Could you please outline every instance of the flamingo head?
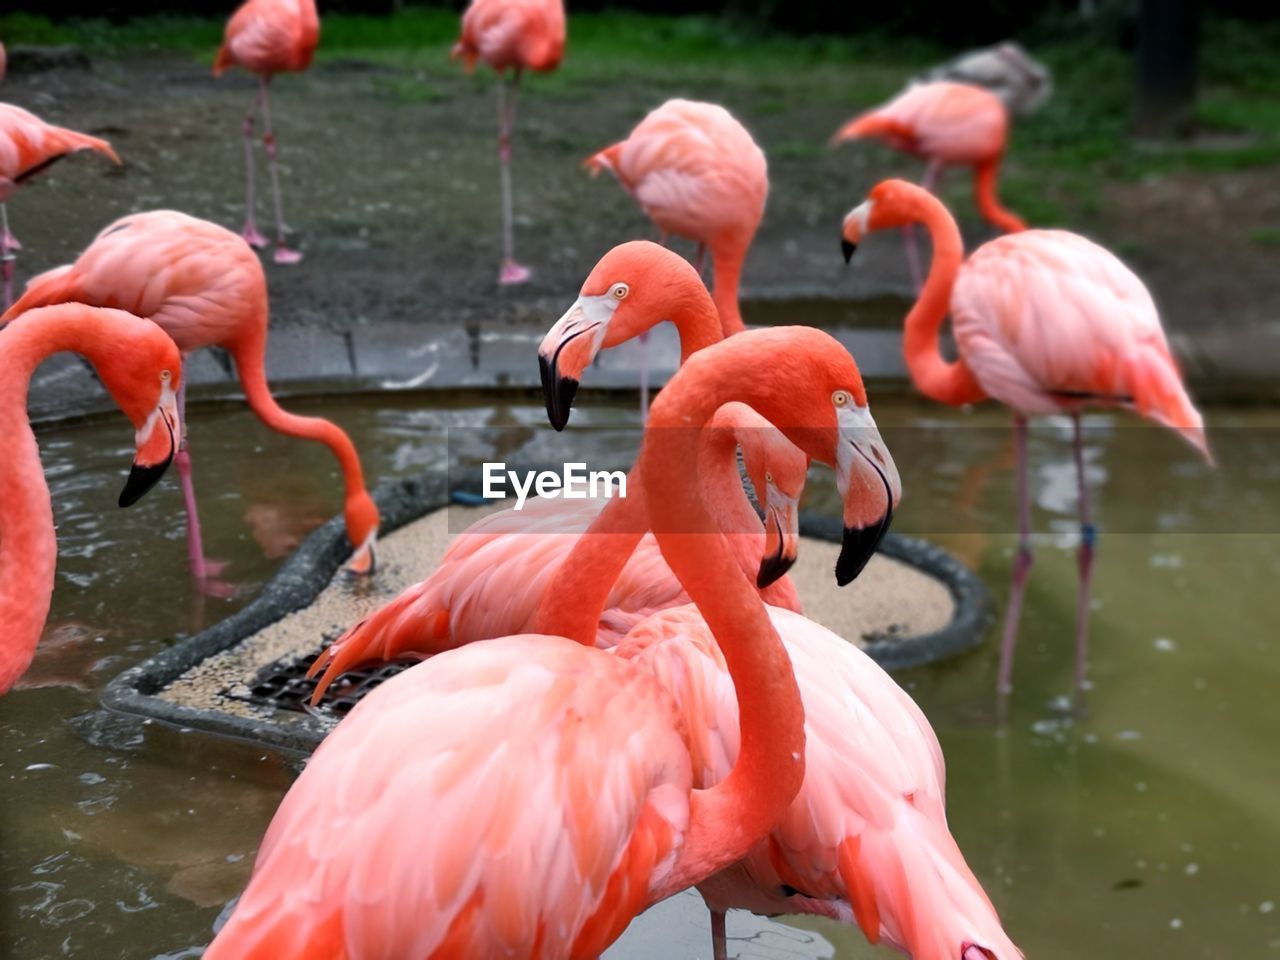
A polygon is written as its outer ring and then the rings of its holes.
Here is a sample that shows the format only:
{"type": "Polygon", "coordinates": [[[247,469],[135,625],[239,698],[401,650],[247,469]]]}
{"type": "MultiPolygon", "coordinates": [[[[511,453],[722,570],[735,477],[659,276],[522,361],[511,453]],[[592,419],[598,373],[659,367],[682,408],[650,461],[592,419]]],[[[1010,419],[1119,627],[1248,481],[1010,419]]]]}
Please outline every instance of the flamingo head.
{"type": "Polygon", "coordinates": [[[806,481],[809,458],[769,422],[744,405],[734,405],[743,407],[745,415],[735,426],[734,436],[741,449],[745,469],[764,514],[765,542],[756,585],[763,590],[785,575],[797,559],[799,534],[799,503],[806,481]]]}
{"type": "Polygon", "coordinates": [[[894,511],[901,501],[902,489],[899,473],[865,401],[860,406],[853,395],[843,391],[836,391],[831,399],[837,410],[839,444],[837,452],[837,482],[843,501],[843,543],[836,569],[837,583],[844,586],[858,576],[878,547],[890,525],[894,511]]]}
{"type": "Polygon", "coordinates": [[[347,561],[345,569],[352,573],[362,575],[372,574],[376,568],[376,545],[380,524],[380,514],[371,496],[362,487],[349,495],[344,505],[344,516],[348,538],[354,549],[352,557],[347,561]]]}
{"type": "Polygon", "coordinates": [[[131,471],[119,498],[120,507],[130,506],[143,496],[162,476],[178,450],[183,435],[177,399],[181,385],[182,357],[172,339],[155,323],[130,317],[131,322],[123,329],[108,352],[95,358],[95,369],[113,399],[134,425],[136,452],[131,471]]]}
{"type": "Polygon", "coordinates": [[[705,298],[705,290],[690,263],[648,240],[623,243],[604,255],[585,282],[576,301],[546,334],[538,349],[541,378],[549,419],[557,431],[565,427],[582,374],[601,349],[614,346],[640,335],[680,310],[690,299],[690,280],[705,298]]]}
{"type": "Polygon", "coordinates": [[[873,188],[864,202],[851,210],[844,219],[842,230],[842,251],[847,262],[851,259],[858,245],[866,235],[879,230],[905,226],[920,219],[922,194],[926,194],[922,187],[899,179],[889,179],[881,182],[873,188]]]}

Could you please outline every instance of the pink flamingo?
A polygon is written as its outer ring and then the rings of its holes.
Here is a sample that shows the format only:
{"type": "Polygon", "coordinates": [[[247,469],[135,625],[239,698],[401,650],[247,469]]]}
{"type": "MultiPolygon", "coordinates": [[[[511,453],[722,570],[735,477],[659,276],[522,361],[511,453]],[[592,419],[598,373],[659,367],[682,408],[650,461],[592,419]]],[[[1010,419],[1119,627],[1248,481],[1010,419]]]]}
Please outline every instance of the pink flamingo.
{"type": "Polygon", "coordinates": [[[987,47],[968,51],[913,78],[912,84],[950,81],[982,87],[997,95],[1014,116],[1022,117],[1032,115],[1049,99],[1053,91],[1052,75],[1047,67],[1029,55],[1021,45],[1011,40],[987,47]]]}
{"type": "Polygon", "coordinates": [[[47,123],[24,109],[0,102],[0,271],[3,275],[5,307],[13,302],[14,251],[21,250],[21,245],[9,230],[6,204],[19,186],[63,157],[81,150],[95,150],[118,164],[120,160],[107,141],[47,123]]]}
{"type": "MultiPolygon", "coordinates": [[[[840,128],[834,136],[833,143],[862,138],[876,138],[895,148],[928,160],[922,186],[931,192],[944,166],[969,166],[974,168],[976,201],[981,215],[1000,231],[1017,232],[1026,229],[1025,221],[1003,206],[995,193],[998,170],[1006,149],[1009,121],[1007,107],[997,95],[985,89],[963,83],[940,81],[911,86],[886,104],[863,113],[840,128]]],[[[914,289],[919,292],[923,276],[914,234],[909,226],[904,234],[907,254],[914,289]]]]}
{"type": "Polygon", "coordinates": [[[1084,468],[1080,413],[1088,407],[1125,407],[1180,433],[1211,463],[1202,418],[1188,395],[1164,335],[1154,303],[1142,282],[1109,252],[1072,232],[1036,229],[1002,237],[982,245],[965,262],[961,234],[946,207],[926,190],[901,180],[888,180],[873,188],[867,200],[844,218],[842,245],[847,259],[867,232],[922,222],[932,238],[933,258],[925,288],[905,321],[904,353],[913,381],[921,392],[943,403],[960,406],[993,396],[1014,410],[1020,540],[1002,641],[998,685],[1002,704],[1011,689],[1014,653],[1023,597],[1032,562],[1027,474],[1027,417],[1061,413],[1072,417],[1082,531],[1077,612],[1075,678],[1077,695],[1086,687],[1090,582],[1096,534],[1091,518],[1084,468]],[[938,348],[938,334],[950,309],[960,360],[945,361],[938,348]]]}
{"type": "Polygon", "coordinates": [[[213,68],[214,75],[219,76],[228,68],[240,66],[258,77],[259,87],[243,123],[246,169],[246,217],[242,237],[255,248],[264,248],[268,241],[257,228],[255,218],[253,140],[256,113],[261,108],[264,127],[264,148],[267,156],[273,196],[276,227],[276,247],[272,258],[279,264],[296,264],[303,254],[288,247],[277,165],[278,146],[272,125],[269,104],[269,83],[276,73],[305,70],[309,67],[319,41],[320,24],[314,0],[247,0],[232,16],[226,26],[223,43],[218,51],[213,68]]]}
{"type": "Polygon", "coordinates": [[[500,165],[503,258],[498,281],[504,285],[519,284],[529,279],[532,271],[515,260],[512,191],[510,167],[517,98],[524,69],[540,72],[555,70],[562,58],[567,34],[563,0],[472,0],[462,18],[461,34],[450,56],[462,59],[469,73],[481,59],[497,73],[499,132],[497,151],[500,165]],[[505,74],[509,69],[511,73],[509,82],[505,74]]]}
{"type": "MultiPolygon", "coordinates": [[[[154,321],[173,338],[185,357],[195,350],[215,345],[226,349],[234,360],[248,405],[267,426],[283,434],[321,442],[332,450],[341,467],[345,489],[344,511],[348,536],[355,551],[348,568],[361,573],[373,571],[379,514],[365,487],[359,457],[349,437],[338,426],[319,418],[295,416],[281,409],[271,394],[264,371],[269,309],[265,276],[259,259],[240,237],[223,227],[172,211],[157,211],[127,216],[106,227],[74,263],[33,278],[23,296],[0,319],[0,325],[35,307],[70,302],[118,308],[154,321]]],[[[184,434],[177,461],[186,507],[191,572],[203,587],[217,593],[226,589],[215,580],[220,568],[205,558],[194,490],[190,450],[184,434]]],[[[185,379],[177,401],[181,409],[185,401],[185,379]]]]}
{"type": "MultiPolygon", "coordinates": [[[[720,105],[673,98],[649,113],[625,140],[595,153],[585,162],[592,175],[609,169],[660,230],[663,246],[671,233],[694,240],[699,244],[694,265],[701,274],[706,250],[710,249],[713,267],[713,293],[725,337],[744,330],[739,304],[740,279],[747,252],[763,217],[768,190],[767,163],[763,152],[742,124],[720,105]]],[[[641,357],[641,418],[646,414],[648,402],[648,357],[641,357]]],[[[648,335],[640,336],[642,346],[648,335]]]]}
{"type": "MultiPolygon", "coordinates": [[[[364,662],[433,654],[479,640],[531,631],[542,597],[554,585],[556,572],[584,533],[595,540],[605,499],[572,502],[539,498],[528,502],[520,512],[506,510],[480,520],[455,539],[434,572],[346,632],[318,656],[309,669],[308,677],[324,671],[311,700],[317,704],[336,677],[364,662]]],[[[731,546],[739,569],[755,580],[766,603],[799,612],[800,600],[786,573],[796,557],[799,503],[809,459],[765,420],[744,404],[725,404],[709,422],[697,473],[710,509],[731,546]],[[740,445],[747,474],[766,508],[763,527],[741,485],[736,451],[740,445]]],[[[688,597],[664,560],[652,535],[645,536],[610,589],[594,642],[601,648],[613,648],[635,624],[658,610],[687,603],[688,597]]]]}
{"type": "MultiPolygon", "coordinates": [[[[1020,956],[945,825],[942,753],[928,723],[907,695],[860,650],[820,626],[779,610],[770,612],[792,662],[806,712],[806,776],[801,790],[780,826],[744,860],[698,885],[711,911],[714,957],[726,957],[725,911],[738,907],[766,915],[815,914],[858,924],[872,943],[890,943],[919,960],[1012,960],[1020,956]]],[[[632,243],[609,253],[584,285],[581,297],[541,345],[549,410],[564,396],[556,383],[558,360],[566,358],[575,374],[589,364],[600,341],[611,345],[646,330],[663,318],[674,317],[683,337],[715,323],[716,309],[677,257],[646,243],[632,243]],[[670,274],[656,298],[650,288],[615,296],[620,256],[666,260],[670,274]]],[[[670,691],[693,734],[695,783],[715,783],[733,761],[736,718],[724,707],[733,690],[712,639],[694,608],[676,607],[648,619],[628,633],[615,652],[644,663],[670,691]]],[[[621,531],[624,535],[581,537],[545,592],[536,625],[539,632],[563,633],[587,643],[596,628],[579,614],[600,605],[639,536],[635,526],[609,515],[618,509],[611,504],[598,524],[598,532],[621,531]]],[[[848,460],[862,470],[854,478],[865,485],[860,514],[845,507],[846,550],[852,555],[870,556],[854,544],[862,538],[880,539],[901,493],[897,472],[863,401],[851,404],[846,397],[839,414],[848,460]]],[[[852,579],[859,569],[837,566],[838,583],[852,579]]],[[[752,369],[743,359],[737,370],[752,369]]]]}
{"type": "Polygon", "coordinates": [[[6,693],[30,665],[48,614],[53,590],[57,548],[51,499],[40,463],[37,443],[27,418],[27,384],[39,364],[55,353],[70,351],[83,355],[92,365],[115,402],[134,424],[136,453],[129,478],[119,498],[120,506],[130,506],[157,482],[174,455],[181,427],[174,388],[181,385],[181,360],[177,347],[162,330],[120,311],[67,305],[35,310],[0,334],[0,442],[7,454],[6,468],[0,472],[0,620],[6,626],[0,648],[0,694],[6,693]]]}
{"type": "MultiPolygon", "coordinates": [[[[767,331],[719,363],[713,354],[743,340],[742,336],[693,359],[657,399],[636,469],[641,488],[664,494],[613,500],[614,513],[644,510],[665,558],[706,619],[724,657],[739,704],[739,756],[726,777],[711,788],[694,789],[686,729],[668,694],[643,668],[591,646],[600,609],[578,610],[591,641],[525,634],[447,651],[380,686],[325,740],[281,805],[263,844],[250,885],[204,957],[241,960],[377,956],[555,958],[599,956],[640,910],[739,860],[776,823],[798,791],[804,774],[803,713],[791,668],[764,606],[721,537],[696,534],[715,525],[695,486],[672,481],[699,455],[700,429],[723,403],[741,399],[775,422],[810,456],[838,468],[847,492],[846,508],[862,514],[863,482],[847,482],[855,464],[843,453],[837,396],[851,402],[866,397],[855,363],[834,340],[816,330],[767,331]],[[729,375],[754,354],[759,376],[729,375]],[[764,366],[763,355],[786,360],[764,366]]],[[[639,264],[627,280],[641,288],[653,277],[639,264]]]]}

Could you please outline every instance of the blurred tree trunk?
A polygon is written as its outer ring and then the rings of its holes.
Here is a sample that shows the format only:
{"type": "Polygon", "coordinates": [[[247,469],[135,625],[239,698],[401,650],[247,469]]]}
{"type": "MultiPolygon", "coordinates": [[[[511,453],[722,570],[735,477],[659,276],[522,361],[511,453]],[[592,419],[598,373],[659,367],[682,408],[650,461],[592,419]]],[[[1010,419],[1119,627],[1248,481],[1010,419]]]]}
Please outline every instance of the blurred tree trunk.
{"type": "Polygon", "coordinates": [[[1190,135],[1194,124],[1198,50],[1202,9],[1201,0],[1142,0],[1139,17],[1137,55],[1137,108],[1135,118],[1135,132],[1143,136],[1165,137],[1190,135]]]}

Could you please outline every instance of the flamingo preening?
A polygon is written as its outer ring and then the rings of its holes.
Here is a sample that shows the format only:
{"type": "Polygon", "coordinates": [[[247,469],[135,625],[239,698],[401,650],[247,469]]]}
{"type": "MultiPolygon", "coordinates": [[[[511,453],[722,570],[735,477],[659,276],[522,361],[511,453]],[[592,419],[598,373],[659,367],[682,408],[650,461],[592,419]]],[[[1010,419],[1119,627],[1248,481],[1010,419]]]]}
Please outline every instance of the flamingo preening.
{"type": "Polygon", "coordinates": [[[462,60],[469,72],[481,59],[497,73],[499,132],[497,150],[500,168],[503,257],[498,282],[503,285],[519,284],[529,279],[531,270],[515,260],[512,186],[510,169],[517,100],[523,71],[547,72],[556,69],[563,56],[566,34],[565,14],[562,0],[472,0],[462,18],[461,33],[451,55],[462,60]]]}
{"type": "Polygon", "coordinates": [[[995,397],[1014,411],[1019,517],[1019,545],[1002,639],[998,683],[1002,703],[1010,691],[1019,617],[1032,561],[1027,476],[1027,417],[1063,413],[1073,419],[1081,528],[1075,662],[1076,694],[1086,687],[1090,587],[1096,535],[1091,516],[1084,466],[1080,414],[1090,407],[1125,407],[1180,433],[1211,463],[1202,417],[1186,391],[1150,295],[1140,280],[1111,253],[1081,236],[1061,230],[1031,230],[991,240],[965,259],[960,231],[944,205],[926,189],[900,180],[883,181],[843,220],[842,245],[847,260],[868,232],[920,223],[928,230],[933,246],[931,268],[923,289],[905,321],[904,354],[913,381],[921,392],[942,403],[961,405],[995,397]],[[960,359],[948,362],[939,352],[938,334],[949,311],[960,359]]]}
{"type": "MultiPolygon", "coordinates": [[[[845,454],[844,410],[866,405],[857,366],[836,341],[815,330],[764,331],[756,344],[740,336],[688,363],[655,402],[637,466],[642,495],[611,501],[611,513],[651,526],[665,559],[707,622],[731,675],[739,708],[738,757],[722,781],[695,789],[687,729],[668,692],[642,666],[593,647],[600,605],[575,605],[573,636],[523,635],[467,645],[406,670],[367,696],[322,745],[283,801],[264,842],[249,886],[205,959],[408,956],[591,957],[603,952],[640,910],[740,860],[773,827],[799,789],[804,775],[804,720],[798,688],[767,610],[720,535],[696,485],[679,481],[700,450],[701,429],[725,402],[744,401],[774,423],[809,456],[837,468],[849,515],[869,518],[871,531],[882,530],[890,506],[887,486],[862,475],[882,476],[869,459],[845,454]],[[753,356],[758,376],[727,375],[753,356]]],[[[853,539],[842,566],[860,568],[879,540],[874,533],[853,539]]],[[[640,291],[650,275],[641,264],[626,279],[640,291]]]]}
{"type": "Polygon", "coordinates": [[[213,70],[215,77],[237,65],[258,76],[258,88],[243,123],[246,170],[246,216],[242,234],[245,240],[256,248],[263,248],[269,243],[256,226],[255,213],[253,145],[255,116],[261,110],[264,130],[263,140],[272,188],[276,228],[276,245],[273,258],[277,264],[293,264],[302,260],[302,254],[288,246],[278,171],[278,145],[271,118],[269,100],[269,84],[275,73],[304,71],[310,64],[320,37],[320,23],[314,0],[247,0],[227,22],[223,43],[216,54],[213,70]]]}
{"type": "MultiPolygon", "coordinates": [[[[348,536],[355,553],[348,566],[356,572],[371,572],[380,515],[367,491],[357,451],[346,433],[325,419],[293,415],[283,410],[272,396],[264,374],[269,302],[262,264],[243,239],[223,227],[173,211],[155,211],[125,217],[106,227],[74,263],[34,277],[23,295],[0,319],[2,325],[31,309],[56,303],[75,303],[118,308],[155,322],[173,338],[185,357],[195,350],[214,345],[225,348],[233,359],[249,406],[268,427],[284,434],[323,443],[332,450],[341,468],[345,490],[344,509],[348,536]]],[[[224,588],[215,580],[219,569],[205,558],[194,488],[190,451],[184,435],[177,460],[187,514],[188,548],[192,574],[200,584],[216,592],[224,588]]],[[[185,379],[177,397],[180,409],[185,401],[185,379]]]]}
{"type": "Polygon", "coordinates": [[[79,353],[90,362],[113,399],[134,425],[136,450],[133,467],[119,500],[121,506],[131,505],[158,481],[175,453],[181,428],[175,389],[181,387],[181,357],[175,344],[159,327],[120,311],[73,304],[35,309],[0,334],[0,443],[6,451],[6,465],[0,472],[0,621],[5,625],[0,647],[0,694],[7,692],[30,665],[50,608],[57,551],[51,497],[41,468],[38,447],[27,417],[27,390],[31,375],[48,356],[65,351],[79,353]]]}
{"type": "Polygon", "coordinates": [[[121,160],[105,140],[46,123],[28,111],[13,105],[0,103],[0,273],[3,277],[5,308],[13,302],[13,281],[15,253],[22,246],[9,230],[7,204],[21,185],[65,156],[81,150],[93,150],[119,164],[121,160]]]}

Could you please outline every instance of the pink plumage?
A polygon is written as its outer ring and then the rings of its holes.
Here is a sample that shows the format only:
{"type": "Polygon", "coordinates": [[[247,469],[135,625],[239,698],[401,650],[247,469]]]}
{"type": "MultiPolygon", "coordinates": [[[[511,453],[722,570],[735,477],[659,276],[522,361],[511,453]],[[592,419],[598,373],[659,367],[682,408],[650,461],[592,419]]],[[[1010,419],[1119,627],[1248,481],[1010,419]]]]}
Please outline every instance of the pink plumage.
{"type": "MultiPolygon", "coordinates": [[[[949,832],[945,814],[945,770],[941,748],[925,716],[907,694],[861,650],[821,626],[791,612],[771,607],[769,613],[793,664],[805,709],[806,774],[802,788],[778,826],[739,864],[698,884],[711,909],[743,908],[765,915],[808,913],[860,925],[870,941],[896,946],[915,960],[957,960],[974,944],[990,951],[985,960],[1016,960],[1022,955],[1004,931],[994,909],[949,832]]],[[[691,605],[659,612],[638,625],[617,648],[617,656],[644,666],[673,698],[689,732],[695,786],[706,786],[724,778],[738,753],[738,710],[723,658],[700,613],[691,605]]]]}
{"type": "Polygon", "coordinates": [[[610,170],[661,231],[693,240],[711,250],[714,274],[713,295],[727,336],[743,329],[738,303],[739,280],[746,254],[763,217],[768,191],[767,163],[763,152],[742,124],[720,105],[673,98],[649,113],[625,140],[596,153],[586,161],[589,170],[610,170]]]}
{"type": "Polygon", "coordinates": [[[105,140],[47,123],[28,111],[9,104],[0,104],[0,202],[6,202],[23,180],[68,154],[83,150],[93,150],[119,164],[120,158],[105,140]]]}
{"type": "Polygon", "coordinates": [[[961,355],[985,392],[1026,416],[1059,413],[1094,405],[1129,405],[1143,415],[1178,431],[1208,459],[1209,453],[1202,418],[1187,393],[1165,337],[1154,302],[1143,283],[1109,251],[1078,235],[1061,230],[1032,230],[995,239],[977,249],[961,266],[951,297],[952,322],[961,355]]]}
{"type": "Polygon", "coordinates": [[[911,86],[888,102],[864,113],[847,124],[836,135],[837,140],[864,137],[878,138],[897,149],[930,159],[936,159],[948,164],[974,166],[996,159],[1004,152],[1008,128],[1007,109],[996,95],[980,87],[946,81],[911,86]]]}
{"type": "Polygon", "coordinates": [[[233,66],[240,66],[252,73],[267,77],[280,72],[305,70],[309,65],[319,41],[320,25],[314,0],[248,0],[230,18],[225,29],[224,41],[215,58],[214,71],[216,76],[233,66]]]}
{"type": "Polygon", "coordinates": [[[566,20],[562,0],[472,0],[463,17],[460,37],[453,49],[452,56],[463,59],[470,69],[478,59],[500,72],[510,68],[526,68],[538,71],[548,71],[557,67],[563,57],[566,35],[566,20]]]}

